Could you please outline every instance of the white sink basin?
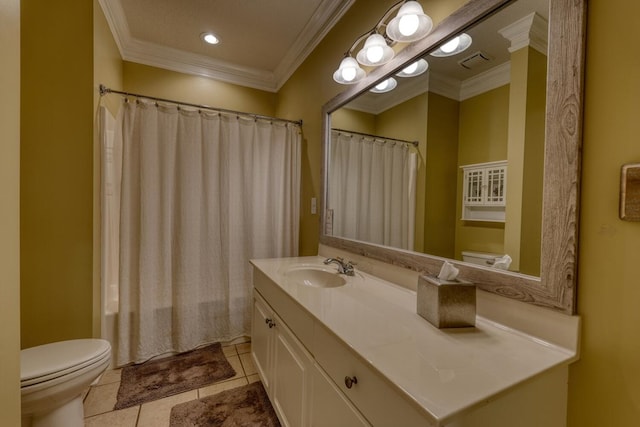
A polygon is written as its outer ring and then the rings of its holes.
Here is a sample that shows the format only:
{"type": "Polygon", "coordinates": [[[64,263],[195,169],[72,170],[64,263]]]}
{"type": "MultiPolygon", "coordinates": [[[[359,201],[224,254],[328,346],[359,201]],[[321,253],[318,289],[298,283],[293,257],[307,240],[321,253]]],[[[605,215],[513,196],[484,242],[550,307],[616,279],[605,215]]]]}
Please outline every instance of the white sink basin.
{"type": "Polygon", "coordinates": [[[302,285],[323,288],[330,288],[342,286],[346,284],[345,278],[337,273],[337,271],[328,267],[314,266],[298,266],[289,268],[285,273],[285,275],[289,280],[302,285]]]}

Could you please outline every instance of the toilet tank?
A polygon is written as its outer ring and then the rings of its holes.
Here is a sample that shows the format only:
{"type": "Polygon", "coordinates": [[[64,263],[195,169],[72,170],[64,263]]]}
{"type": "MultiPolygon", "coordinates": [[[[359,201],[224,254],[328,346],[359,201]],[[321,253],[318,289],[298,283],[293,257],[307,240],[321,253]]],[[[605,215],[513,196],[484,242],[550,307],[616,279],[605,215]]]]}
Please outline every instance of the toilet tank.
{"type": "Polygon", "coordinates": [[[487,266],[492,266],[496,258],[502,257],[504,255],[494,253],[480,252],[466,251],[462,251],[462,258],[464,262],[468,262],[474,264],[482,265],[487,266]]]}

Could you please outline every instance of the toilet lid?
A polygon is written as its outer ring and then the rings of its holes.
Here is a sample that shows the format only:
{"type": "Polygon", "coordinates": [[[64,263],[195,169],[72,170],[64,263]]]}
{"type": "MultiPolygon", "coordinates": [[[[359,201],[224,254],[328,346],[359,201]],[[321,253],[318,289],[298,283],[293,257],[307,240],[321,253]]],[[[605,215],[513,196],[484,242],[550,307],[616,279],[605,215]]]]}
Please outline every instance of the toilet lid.
{"type": "Polygon", "coordinates": [[[110,345],[108,341],[99,339],[78,339],[52,343],[25,349],[21,351],[21,386],[25,386],[55,378],[85,367],[110,356],[110,345]]]}

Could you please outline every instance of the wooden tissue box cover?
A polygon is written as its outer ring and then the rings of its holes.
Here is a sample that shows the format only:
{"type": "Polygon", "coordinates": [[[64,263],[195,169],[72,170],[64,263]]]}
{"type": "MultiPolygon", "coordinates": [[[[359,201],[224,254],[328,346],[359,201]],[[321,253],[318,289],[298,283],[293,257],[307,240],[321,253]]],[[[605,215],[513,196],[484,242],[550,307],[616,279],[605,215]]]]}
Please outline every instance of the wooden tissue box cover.
{"type": "Polygon", "coordinates": [[[455,328],[475,326],[476,308],[476,288],[473,283],[460,280],[449,281],[440,279],[434,276],[421,275],[418,280],[417,297],[417,313],[438,328],[455,328]]]}

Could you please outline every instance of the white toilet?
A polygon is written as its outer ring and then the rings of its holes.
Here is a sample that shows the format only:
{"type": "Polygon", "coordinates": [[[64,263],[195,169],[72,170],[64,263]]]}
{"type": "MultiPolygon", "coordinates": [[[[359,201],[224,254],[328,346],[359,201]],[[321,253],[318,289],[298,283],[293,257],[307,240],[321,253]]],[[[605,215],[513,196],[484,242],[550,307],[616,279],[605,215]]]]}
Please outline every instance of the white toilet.
{"type": "Polygon", "coordinates": [[[482,265],[487,267],[491,267],[494,263],[497,258],[501,258],[503,255],[493,253],[481,252],[466,251],[462,251],[462,258],[464,262],[468,262],[474,264],[482,265]]]}
{"type": "Polygon", "coordinates": [[[84,427],[84,420],[82,393],[108,368],[111,358],[111,347],[108,341],[97,339],[79,339],[52,343],[21,350],[21,385],[22,427],[84,427]]]}

